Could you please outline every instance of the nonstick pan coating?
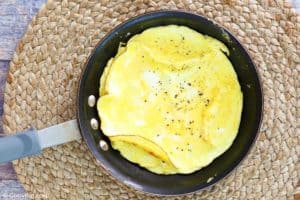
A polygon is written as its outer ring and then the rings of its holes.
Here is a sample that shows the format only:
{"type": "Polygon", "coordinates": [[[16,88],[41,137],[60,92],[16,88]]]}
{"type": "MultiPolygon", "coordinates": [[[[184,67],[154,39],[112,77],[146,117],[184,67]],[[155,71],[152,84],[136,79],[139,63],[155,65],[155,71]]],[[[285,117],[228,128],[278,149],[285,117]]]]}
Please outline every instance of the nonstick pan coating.
{"type": "Polygon", "coordinates": [[[245,157],[256,139],[261,121],[263,101],[261,87],[256,69],[249,55],[235,37],[226,30],[215,23],[201,16],[190,13],[175,11],[158,11],[139,16],[123,23],[107,34],[105,38],[100,41],[91,54],[87,62],[80,82],[78,96],[78,121],[82,135],[89,148],[95,157],[99,162],[109,173],[120,181],[140,191],[162,195],[176,195],[190,193],[210,186],[223,178],[231,172],[245,157]],[[232,146],[223,154],[206,167],[196,172],[186,175],[159,175],[152,173],[141,167],[128,161],[110,147],[108,151],[101,150],[99,146],[99,140],[104,138],[110,146],[109,141],[100,130],[93,130],[90,125],[90,120],[94,118],[100,121],[97,112],[96,107],[92,108],[88,106],[88,99],[89,95],[95,95],[97,99],[99,95],[99,80],[108,60],[116,55],[120,42],[127,42],[134,35],[139,33],[148,28],[170,24],[183,25],[191,28],[199,32],[213,37],[221,41],[229,48],[230,54],[229,58],[233,65],[238,77],[244,97],[242,116],[238,134],[232,146]]]}

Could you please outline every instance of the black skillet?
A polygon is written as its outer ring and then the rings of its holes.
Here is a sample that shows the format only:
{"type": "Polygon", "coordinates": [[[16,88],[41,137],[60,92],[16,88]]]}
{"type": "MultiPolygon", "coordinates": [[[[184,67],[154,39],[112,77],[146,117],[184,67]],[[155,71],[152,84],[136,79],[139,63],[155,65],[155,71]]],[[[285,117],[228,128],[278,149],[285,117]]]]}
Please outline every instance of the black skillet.
{"type": "Polygon", "coordinates": [[[77,111],[79,130],[75,120],[37,131],[33,129],[14,135],[0,138],[0,163],[24,157],[41,153],[42,149],[48,147],[81,138],[79,132],[87,144],[90,150],[98,161],[109,173],[120,181],[136,189],[144,192],[162,195],[177,195],[189,193],[197,191],[212,185],[226,176],[244,159],[257,136],[262,116],[262,92],[255,66],[247,52],[232,34],[212,21],[195,14],[177,11],[159,11],[142,15],[131,19],[120,25],[113,30],[102,39],[95,48],[88,59],[79,85],[77,111]],[[233,65],[238,77],[244,97],[242,116],[238,134],[231,147],[223,154],[206,167],[194,173],[185,175],[159,175],[152,173],[141,167],[128,161],[121,156],[119,152],[112,149],[109,141],[98,128],[100,122],[95,105],[95,101],[98,97],[99,81],[108,60],[116,55],[120,42],[126,43],[133,35],[140,33],[147,28],[170,24],[174,24],[187,26],[199,32],[213,37],[223,42],[228,48],[230,52],[229,58],[233,65]]]}
{"type": "Polygon", "coordinates": [[[159,11],[142,15],[131,19],[120,25],[113,30],[96,46],[87,63],[80,84],[78,96],[78,120],[82,135],[94,155],[101,163],[103,167],[115,177],[126,184],[144,192],[166,195],[176,195],[194,192],[209,186],[215,183],[227,175],[239,164],[249,151],[257,136],[260,124],[262,113],[262,93],[259,78],[253,62],[247,52],[235,37],[225,29],[214,22],[201,16],[190,13],[178,11],[159,11]],[[244,97],[242,116],[238,134],[232,146],[226,152],[216,159],[208,166],[194,173],[186,175],[158,175],[150,172],[126,160],[116,151],[111,148],[105,153],[100,149],[98,144],[101,139],[106,140],[109,144],[109,140],[101,133],[92,129],[90,125],[90,119],[95,118],[99,120],[96,109],[88,107],[87,97],[92,94],[98,97],[99,83],[100,78],[107,61],[117,53],[120,42],[126,43],[132,36],[139,33],[148,28],[158,26],[174,24],[187,26],[199,32],[213,37],[221,41],[229,48],[230,54],[229,58],[233,65],[238,77],[244,97]]]}

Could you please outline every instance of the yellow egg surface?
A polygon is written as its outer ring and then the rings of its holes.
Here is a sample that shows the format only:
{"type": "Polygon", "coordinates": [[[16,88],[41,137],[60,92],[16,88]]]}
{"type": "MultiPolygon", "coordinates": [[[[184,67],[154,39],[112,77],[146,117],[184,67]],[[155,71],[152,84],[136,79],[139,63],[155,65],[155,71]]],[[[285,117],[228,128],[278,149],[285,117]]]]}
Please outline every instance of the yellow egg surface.
{"type": "Polygon", "coordinates": [[[174,25],[150,28],[132,37],[125,46],[120,45],[117,55],[109,60],[100,81],[100,97],[97,103],[98,114],[101,120],[101,128],[104,134],[110,138],[113,148],[119,151],[127,159],[155,173],[162,174],[191,173],[206,166],[223,153],[231,146],[237,134],[241,117],[243,96],[234,68],[226,55],[230,53],[223,43],[211,37],[199,33],[187,27],[174,25]]]}

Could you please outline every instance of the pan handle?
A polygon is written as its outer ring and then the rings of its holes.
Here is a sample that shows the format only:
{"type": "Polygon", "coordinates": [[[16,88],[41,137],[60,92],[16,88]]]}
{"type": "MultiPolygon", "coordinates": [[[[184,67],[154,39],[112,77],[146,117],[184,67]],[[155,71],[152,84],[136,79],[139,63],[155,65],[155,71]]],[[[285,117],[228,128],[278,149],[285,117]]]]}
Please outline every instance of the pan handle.
{"type": "Polygon", "coordinates": [[[71,120],[66,122],[43,129],[37,131],[36,129],[32,128],[26,131],[10,136],[0,137],[0,164],[3,163],[29,156],[37,155],[41,153],[42,149],[54,146],[72,141],[81,139],[80,132],[78,128],[77,120],[71,120]]]}
{"type": "Polygon", "coordinates": [[[39,141],[38,137],[37,132],[34,128],[32,128],[28,130],[27,131],[10,136],[1,137],[0,140],[0,163],[3,163],[28,156],[40,154],[42,150],[39,141]]]}

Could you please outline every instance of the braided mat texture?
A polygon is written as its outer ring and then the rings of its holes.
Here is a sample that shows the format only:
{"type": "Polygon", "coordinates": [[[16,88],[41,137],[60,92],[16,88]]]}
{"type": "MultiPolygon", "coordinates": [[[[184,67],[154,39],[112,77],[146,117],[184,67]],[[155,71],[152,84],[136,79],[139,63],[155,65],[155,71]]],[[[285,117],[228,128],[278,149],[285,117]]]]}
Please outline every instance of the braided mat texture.
{"type": "MultiPolygon", "coordinates": [[[[50,1],[43,7],[32,21],[18,46],[11,62],[6,85],[4,109],[4,128],[6,133],[12,133],[34,126],[39,129],[75,118],[77,86],[85,61],[96,44],[107,32],[125,20],[139,14],[160,9],[181,9],[209,17],[229,29],[246,47],[257,65],[262,81],[264,93],[264,118],[259,138],[250,154],[232,174],[214,186],[204,191],[180,197],[168,197],[174,199],[292,199],[299,179],[300,134],[296,126],[299,122],[300,112],[295,109],[299,106],[300,36],[300,16],[285,2],[279,1],[253,1],[215,0],[207,2],[192,0],[140,0],[136,1],[118,0],[65,0],[61,1],[50,1]]],[[[32,199],[158,199],[159,197],[141,193],[129,188],[108,175],[95,161],[84,142],[80,141],[45,150],[41,156],[14,161],[14,166],[20,181],[32,199]]]]}

